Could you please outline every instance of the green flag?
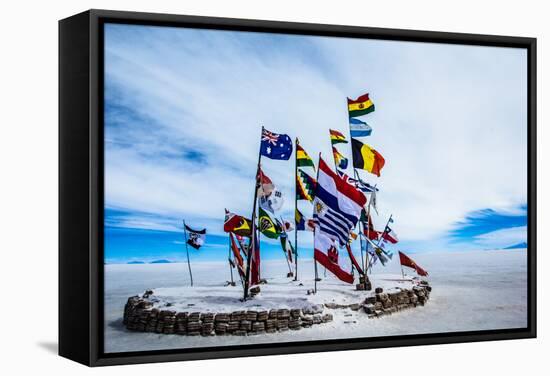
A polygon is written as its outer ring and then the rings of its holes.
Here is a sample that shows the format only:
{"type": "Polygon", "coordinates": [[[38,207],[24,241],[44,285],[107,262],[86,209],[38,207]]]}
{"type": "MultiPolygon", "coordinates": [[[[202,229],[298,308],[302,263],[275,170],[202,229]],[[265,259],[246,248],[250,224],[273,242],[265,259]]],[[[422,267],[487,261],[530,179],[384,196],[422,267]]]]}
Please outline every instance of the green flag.
{"type": "Polygon", "coordinates": [[[274,221],[264,209],[260,207],[259,210],[259,218],[258,227],[262,234],[269,238],[274,239],[278,238],[282,231],[281,227],[274,221]]]}

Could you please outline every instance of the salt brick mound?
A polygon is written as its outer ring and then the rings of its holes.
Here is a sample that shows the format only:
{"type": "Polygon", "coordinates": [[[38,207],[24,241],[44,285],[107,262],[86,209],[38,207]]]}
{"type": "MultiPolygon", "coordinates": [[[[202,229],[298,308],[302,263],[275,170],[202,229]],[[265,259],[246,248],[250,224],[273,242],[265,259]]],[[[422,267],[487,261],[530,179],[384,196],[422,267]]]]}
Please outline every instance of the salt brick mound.
{"type": "Polygon", "coordinates": [[[421,281],[419,285],[408,288],[403,288],[385,293],[381,287],[376,288],[374,294],[369,294],[365,300],[351,304],[326,303],[322,305],[312,305],[300,308],[285,308],[265,310],[244,310],[229,312],[178,312],[174,310],[158,309],[155,305],[154,293],[150,290],[146,291],[143,295],[130,297],[124,308],[123,324],[127,329],[132,331],[195,336],[228,335],[242,336],[281,332],[289,330],[298,330],[333,321],[333,314],[325,312],[325,309],[350,309],[356,311],[362,310],[369,319],[390,315],[403,310],[423,306],[428,300],[432,288],[427,281],[421,281]]]}

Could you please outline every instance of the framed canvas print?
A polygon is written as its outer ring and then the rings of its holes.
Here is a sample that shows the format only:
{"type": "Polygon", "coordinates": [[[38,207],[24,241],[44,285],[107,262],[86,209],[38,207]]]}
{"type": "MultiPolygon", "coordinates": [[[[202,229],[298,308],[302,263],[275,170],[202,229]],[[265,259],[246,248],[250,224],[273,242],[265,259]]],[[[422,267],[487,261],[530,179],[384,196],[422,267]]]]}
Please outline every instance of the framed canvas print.
{"type": "Polygon", "coordinates": [[[92,10],[60,21],[60,191],[59,354],[89,366],[523,338],[536,336],[535,150],[536,40],[530,38],[461,34],[92,10]]]}

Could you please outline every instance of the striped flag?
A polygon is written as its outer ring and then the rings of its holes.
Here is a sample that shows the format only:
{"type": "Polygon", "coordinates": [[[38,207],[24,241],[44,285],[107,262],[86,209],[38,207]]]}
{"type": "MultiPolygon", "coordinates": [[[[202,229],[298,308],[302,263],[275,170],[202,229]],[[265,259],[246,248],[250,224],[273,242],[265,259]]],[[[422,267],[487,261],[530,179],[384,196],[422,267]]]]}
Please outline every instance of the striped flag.
{"type": "Polygon", "coordinates": [[[319,177],[317,182],[314,203],[314,218],[317,224],[316,234],[320,233],[335,241],[339,241],[340,246],[345,246],[348,242],[350,230],[355,226],[360,217],[362,209],[366,202],[366,198],[364,194],[333,172],[321,157],[319,161],[319,177]]]}
{"type": "Polygon", "coordinates": [[[367,123],[355,118],[351,117],[349,118],[350,128],[350,134],[352,138],[363,137],[370,136],[372,132],[372,129],[367,123]]]}
{"type": "Polygon", "coordinates": [[[314,163],[310,156],[307,153],[299,144],[299,141],[297,137],[296,140],[296,166],[299,167],[311,167],[315,169],[314,163]]]}
{"type": "Polygon", "coordinates": [[[349,98],[347,98],[348,105],[349,117],[355,117],[365,115],[375,110],[375,107],[373,103],[370,99],[368,93],[361,96],[354,100],[349,98]]]}
{"type": "Polygon", "coordinates": [[[344,135],[340,132],[335,130],[329,129],[331,144],[334,145],[340,143],[348,143],[348,141],[346,140],[344,135]]]}
{"type": "Polygon", "coordinates": [[[380,173],[385,164],[385,160],[382,155],[373,148],[366,144],[364,144],[352,137],[352,150],[353,162],[354,168],[363,169],[368,171],[380,177],[380,173]]]}
{"type": "Polygon", "coordinates": [[[347,169],[348,163],[348,159],[343,155],[333,146],[332,149],[333,155],[337,168],[343,169],[347,169]]]}

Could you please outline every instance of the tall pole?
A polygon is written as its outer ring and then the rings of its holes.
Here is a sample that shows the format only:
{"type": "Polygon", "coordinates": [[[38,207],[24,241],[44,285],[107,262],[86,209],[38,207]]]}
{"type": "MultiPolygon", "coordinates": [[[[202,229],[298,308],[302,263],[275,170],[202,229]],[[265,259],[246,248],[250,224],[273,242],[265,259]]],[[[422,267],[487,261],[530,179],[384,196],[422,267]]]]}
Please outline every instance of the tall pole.
{"type": "MultiPolygon", "coordinates": [[[[297,167],[298,169],[297,162],[297,150],[295,153],[295,175],[294,179],[295,193],[294,197],[295,199],[295,211],[294,215],[295,229],[294,237],[295,241],[294,246],[295,244],[295,255],[294,253],[295,261],[295,272],[294,281],[298,280],[298,234],[296,219],[296,214],[298,209],[297,186],[297,167]]],[[[296,146],[296,150],[299,143],[299,141],[297,137],[296,136],[295,142],[296,146]]]]}
{"type": "Polygon", "coordinates": [[[385,234],[391,220],[392,220],[392,215],[394,214],[391,214],[390,217],[389,217],[385,227],[384,228],[383,234],[379,240],[378,241],[377,246],[379,246],[382,241],[383,237],[384,233],[385,234]]]}
{"type": "Polygon", "coordinates": [[[229,234],[228,235],[228,243],[229,245],[228,250],[229,248],[228,257],[228,263],[230,271],[231,281],[231,285],[233,285],[234,284],[233,273],[232,269],[233,270],[231,262],[231,258],[232,248],[231,240],[229,234]]]}
{"type": "MultiPolygon", "coordinates": [[[[365,234],[362,234],[364,227],[361,226],[361,221],[359,221],[358,227],[359,231],[360,243],[360,249],[363,271],[366,278],[367,276],[367,271],[366,267],[368,264],[368,244],[365,255],[365,258],[363,258],[363,240],[362,236],[365,234]]],[[[359,175],[356,169],[354,164],[353,153],[353,140],[351,130],[349,113],[348,102],[348,98],[346,98],[346,110],[348,122],[348,126],[350,130],[350,145],[352,150],[351,157],[351,163],[354,174],[354,178],[358,180],[359,179],[359,175]]],[[[370,206],[370,199],[369,204],[370,206]]]]}
{"type": "MultiPolygon", "coordinates": [[[[315,274],[314,281],[314,292],[316,295],[317,291],[318,269],[317,265],[317,261],[315,259],[315,255],[314,257],[314,270],[315,274]]],[[[319,152],[318,166],[317,171],[316,178],[317,184],[318,184],[320,165],[321,156],[321,152],[319,152]]],[[[314,228],[314,253],[315,251],[315,230],[317,227],[316,225],[314,228]]],[[[315,212],[315,207],[314,210],[315,212]]]]}
{"type": "MultiPolygon", "coordinates": [[[[367,209],[367,219],[368,223],[367,232],[367,237],[370,241],[370,228],[372,227],[374,228],[371,220],[370,211],[371,206],[372,202],[372,195],[377,193],[376,192],[376,184],[374,187],[374,193],[371,193],[371,195],[369,198],[369,203],[367,209]]],[[[368,272],[368,267],[369,263],[368,258],[368,251],[369,243],[366,243],[366,256],[365,254],[366,260],[366,264],[367,268],[366,273],[368,272]]],[[[357,175],[358,177],[358,173],[356,171],[357,175]]]]}
{"type": "Polygon", "coordinates": [[[188,247],[188,243],[187,232],[186,227],[185,220],[183,220],[184,233],[185,237],[185,243],[187,258],[188,267],[189,271],[191,286],[193,286],[193,279],[190,262],[189,252],[188,247]]]}
{"type": "MultiPolygon", "coordinates": [[[[258,153],[258,157],[257,168],[255,177],[253,209],[251,217],[252,225],[251,241],[250,248],[247,254],[247,264],[245,280],[244,287],[244,301],[248,298],[250,283],[251,262],[256,246],[256,218],[257,198],[259,186],[261,183],[258,178],[259,173],[260,169],[261,159],[261,136],[260,139],[260,149],[258,153]]],[[[262,136],[264,128],[262,125],[262,130],[261,134],[262,136]]]]}

